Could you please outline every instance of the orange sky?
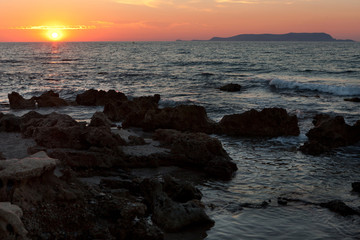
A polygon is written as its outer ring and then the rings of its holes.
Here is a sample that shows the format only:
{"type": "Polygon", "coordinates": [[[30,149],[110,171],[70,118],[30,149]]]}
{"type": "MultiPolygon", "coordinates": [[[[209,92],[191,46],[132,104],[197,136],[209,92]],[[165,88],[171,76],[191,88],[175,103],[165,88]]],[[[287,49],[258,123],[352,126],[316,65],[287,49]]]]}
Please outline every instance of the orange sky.
{"type": "Polygon", "coordinates": [[[244,33],[276,33],[299,32],[326,32],[338,39],[351,39],[360,41],[360,0],[0,0],[0,41],[49,41],[49,31],[53,28],[61,28],[62,41],[164,41],[180,39],[186,40],[199,39],[204,40],[216,36],[227,37],[244,33]]]}

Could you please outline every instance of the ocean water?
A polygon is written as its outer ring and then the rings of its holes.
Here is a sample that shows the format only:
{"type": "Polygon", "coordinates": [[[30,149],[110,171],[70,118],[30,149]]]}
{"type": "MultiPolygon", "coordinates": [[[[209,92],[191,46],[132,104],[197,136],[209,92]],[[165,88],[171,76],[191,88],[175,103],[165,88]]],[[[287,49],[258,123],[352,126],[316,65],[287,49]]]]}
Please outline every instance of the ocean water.
{"type": "MultiPolygon", "coordinates": [[[[107,90],[114,89],[133,97],[146,95],[161,94],[161,107],[183,104],[197,104],[205,107],[210,118],[219,121],[224,115],[243,112],[253,108],[260,110],[266,107],[281,107],[298,116],[301,133],[299,137],[255,138],[239,138],[218,136],[226,150],[237,164],[239,169],[233,179],[225,182],[206,179],[195,179],[192,173],[180,173],[194,181],[204,194],[203,200],[208,207],[208,213],[217,223],[210,229],[167,235],[169,239],[360,239],[360,216],[343,217],[318,206],[294,202],[284,206],[277,204],[277,197],[294,198],[317,203],[338,199],[353,207],[360,207],[360,195],[351,191],[351,182],[360,181],[360,144],[342,148],[317,157],[305,155],[296,149],[306,141],[306,133],[312,126],[312,117],[319,113],[344,116],[347,123],[353,124],[360,119],[360,103],[346,102],[343,98],[360,97],[360,43],[336,42],[328,43],[294,42],[98,42],[94,43],[0,43],[0,112],[22,115],[27,111],[9,109],[7,94],[15,91],[28,98],[51,89],[59,93],[63,98],[74,99],[77,94],[91,88],[107,90]],[[222,92],[217,88],[228,83],[242,84],[242,90],[237,93],[222,92]],[[264,201],[270,202],[268,208],[240,208],[243,203],[260,204],[264,201]]],[[[79,120],[89,120],[95,111],[101,111],[102,107],[64,107],[56,110],[70,115],[79,120]]],[[[54,109],[41,109],[42,113],[54,111],[54,109]]]]}

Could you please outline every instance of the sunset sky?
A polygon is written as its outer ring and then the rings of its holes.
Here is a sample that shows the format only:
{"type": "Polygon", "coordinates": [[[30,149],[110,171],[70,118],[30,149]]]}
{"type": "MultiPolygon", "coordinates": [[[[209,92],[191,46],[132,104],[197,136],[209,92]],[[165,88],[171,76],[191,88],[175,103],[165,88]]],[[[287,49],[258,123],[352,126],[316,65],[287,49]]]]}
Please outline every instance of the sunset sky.
{"type": "Polygon", "coordinates": [[[214,36],[225,37],[246,33],[274,33],[278,34],[292,32],[326,32],[338,39],[352,39],[360,42],[360,0],[50,0],[0,0],[0,41],[5,42],[18,41],[22,42],[58,40],[65,41],[170,41],[178,39],[189,40],[197,39],[205,40],[214,36]]]}

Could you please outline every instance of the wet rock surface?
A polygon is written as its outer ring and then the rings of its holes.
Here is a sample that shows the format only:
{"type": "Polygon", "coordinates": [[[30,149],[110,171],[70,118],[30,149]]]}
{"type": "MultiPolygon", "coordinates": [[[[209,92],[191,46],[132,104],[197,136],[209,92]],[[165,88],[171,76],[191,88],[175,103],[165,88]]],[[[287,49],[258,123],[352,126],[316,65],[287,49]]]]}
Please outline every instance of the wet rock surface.
{"type": "Polygon", "coordinates": [[[222,91],[233,92],[237,92],[241,90],[241,85],[232,83],[225,85],[219,88],[222,91]]]}
{"type": "Polygon", "coordinates": [[[279,108],[266,108],[259,112],[259,111],[253,109],[249,111],[239,114],[227,115],[223,117],[219,124],[219,128],[218,133],[222,134],[226,134],[232,136],[248,136],[252,137],[256,136],[261,137],[293,136],[297,136],[300,133],[298,125],[298,121],[296,116],[290,116],[285,109],[279,108]]]}
{"type": "Polygon", "coordinates": [[[76,100],[77,104],[81,105],[90,106],[103,106],[107,104],[107,103],[127,101],[127,97],[123,93],[112,90],[107,91],[91,89],[87,90],[83,93],[76,96],[76,100]]]}
{"type": "Polygon", "coordinates": [[[313,122],[314,128],[310,129],[307,134],[308,139],[300,149],[303,153],[314,155],[318,155],[331,150],[332,149],[340,147],[354,144],[360,141],[360,126],[359,121],[352,126],[346,124],[344,118],[340,116],[332,117],[328,115],[324,114],[320,114],[315,116],[313,122]]]}

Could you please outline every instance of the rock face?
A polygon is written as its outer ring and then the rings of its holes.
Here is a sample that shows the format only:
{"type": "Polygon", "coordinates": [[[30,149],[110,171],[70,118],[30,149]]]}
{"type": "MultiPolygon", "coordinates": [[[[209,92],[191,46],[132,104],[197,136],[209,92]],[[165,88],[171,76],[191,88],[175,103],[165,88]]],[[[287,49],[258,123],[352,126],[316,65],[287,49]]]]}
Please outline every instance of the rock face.
{"type": "Polygon", "coordinates": [[[304,143],[304,145],[300,147],[300,150],[305,153],[313,155],[318,155],[334,148],[355,144],[356,142],[360,141],[360,126],[359,121],[353,126],[346,124],[343,117],[339,116],[335,117],[331,117],[325,114],[319,114],[314,117],[313,123],[315,127],[307,132],[308,141],[304,143]]]}
{"type": "Polygon", "coordinates": [[[42,94],[41,96],[31,98],[34,99],[37,103],[39,108],[40,107],[54,107],[67,106],[69,105],[68,102],[63,99],[60,98],[58,93],[53,92],[55,91],[50,90],[42,94]]]}
{"type": "Polygon", "coordinates": [[[236,92],[241,90],[241,85],[237,84],[230,83],[230,84],[225,85],[219,88],[222,91],[232,92],[236,92]]]}
{"type": "Polygon", "coordinates": [[[221,134],[226,134],[232,136],[268,137],[287,136],[296,136],[300,133],[298,125],[298,121],[296,116],[289,116],[285,109],[279,108],[266,108],[259,112],[253,109],[249,111],[239,114],[227,115],[223,117],[219,124],[219,128],[218,132],[221,134]]]}
{"type": "Polygon", "coordinates": [[[209,176],[217,178],[228,179],[232,177],[237,168],[236,164],[231,159],[223,148],[221,142],[217,139],[209,136],[203,133],[183,133],[175,130],[165,129],[159,129],[155,131],[153,138],[159,141],[164,145],[170,148],[172,156],[170,159],[178,166],[201,170],[208,174],[209,176]]]}
{"type": "Polygon", "coordinates": [[[33,109],[36,107],[34,99],[24,99],[20,94],[16,92],[11,92],[13,93],[9,94],[8,95],[10,106],[10,108],[15,109],[33,109]]]}
{"type": "Polygon", "coordinates": [[[108,103],[116,102],[120,102],[127,101],[127,97],[123,93],[119,92],[117,92],[114,90],[109,90],[108,92],[101,90],[99,91],[94,89],[90,89],[81,94],[76,95],[76,101],[79,105],[92,106],[103,106],[108,103]]]}
{"type": "Polygon", "coordinates": [[[0,238],[2,239],[11,240],[15,240],[17,239],[22,240],[26,239],[27,231],[24,227],[24,226],[20,218],[23,216],[23,212],[22,212],[21,208],[16,205],[14,205],[9,202],[0,202],[0,238]]]}
{"type": "Polygon", "coordinates": [[[165,193],[163,189],[163,185],[155,179],[145,179],[141,184],[145,199],[148,204],[150,209],[152,212],[152,219],[154,223],[155,223],[163,229],[169,232],[178,231],[188,226],[192,226],[200,224],[203,225],[213,225],[214,221],[209,218],[202,207],[201,208],[201,203],[197,200],[190,200],[184,203],[177,202],[173,200],[165,193]]]}

